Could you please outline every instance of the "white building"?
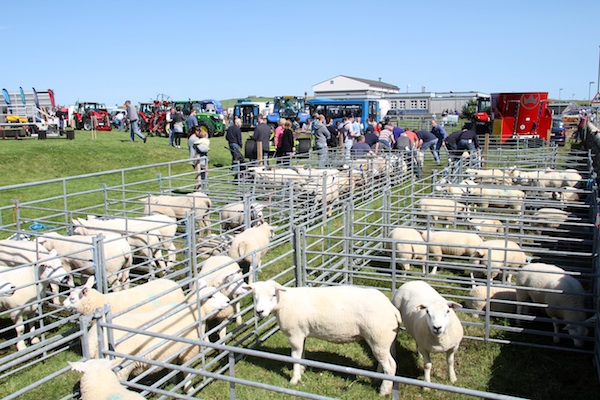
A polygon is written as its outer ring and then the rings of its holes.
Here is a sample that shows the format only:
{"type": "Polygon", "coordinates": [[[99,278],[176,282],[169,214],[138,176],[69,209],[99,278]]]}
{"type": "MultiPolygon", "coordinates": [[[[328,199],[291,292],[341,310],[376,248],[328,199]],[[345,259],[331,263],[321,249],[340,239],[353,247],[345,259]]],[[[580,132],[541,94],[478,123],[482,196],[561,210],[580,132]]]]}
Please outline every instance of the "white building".
{"type": "Polygon", "coordinates": [[[345,76],[339,75],[312,86],[315,97],[335,98],[342,99],[361,98],[365,99],[370,98],[380,98],[386,95],[399,93],[400,89],[396,86],[385,82],[345,76]]]}

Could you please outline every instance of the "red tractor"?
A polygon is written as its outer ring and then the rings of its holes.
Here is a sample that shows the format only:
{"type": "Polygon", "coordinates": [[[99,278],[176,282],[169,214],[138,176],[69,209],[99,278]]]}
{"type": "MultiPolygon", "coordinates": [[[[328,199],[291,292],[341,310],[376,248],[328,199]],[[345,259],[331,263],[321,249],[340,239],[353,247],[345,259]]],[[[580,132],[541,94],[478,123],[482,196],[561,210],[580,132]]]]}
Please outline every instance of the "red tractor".
{"type": "Polygon", "coordinates": [[[101,103],[91,102],[77,102],[74,107],[73,118],[73,126],[78,130],[91,130],[93,129],[101,131],[112,131],[109,114],[105,105],[101,103]]]}
{"type": "Polygon", "coordinates": [[[147,132],[151,135],[159,136],[163,135],[167,136],[165,126],[166,115],[169,108],[170,103],[166,100],[161,103],[158,99],[151,103],[140,103],[138,111],[140,123],[140,129],[145,132],[147,132]]]}

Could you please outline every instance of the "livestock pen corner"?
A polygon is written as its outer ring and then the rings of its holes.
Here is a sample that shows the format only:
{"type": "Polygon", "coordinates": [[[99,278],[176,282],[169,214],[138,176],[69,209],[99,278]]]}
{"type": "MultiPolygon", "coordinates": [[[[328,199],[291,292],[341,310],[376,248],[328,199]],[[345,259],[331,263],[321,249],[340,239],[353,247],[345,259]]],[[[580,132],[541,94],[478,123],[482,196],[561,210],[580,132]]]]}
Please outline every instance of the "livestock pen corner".
{"type": "MultiPolygon", "coordinates": [[[[458,383],[451,386],[442,372],[442,358],[434,357],[433,383],[422,382],[413,340],[402,330],[398,337],[397,375],[392,377],[375,372],[375,365],[360,344],[337,345],[307,340],[306,357],[300,361],[289,357],[289,346],[274,318],[257,319],[250,292],[233,299],[240,307],[230,319],[215,323],[212,315],[199,313],[193,323],[182,330],[208,325],[197,340],[147,327],[131,327],[105,308],[84,318],[69,312],[61,304],[72,288],[61,286],[54,292],[40,290],[45,281],[28,282],[39,295],[20,309],[33,308],[29,318],[37,327],[23,335],[29,346],[18,352],[9,310],[1,311],[0,396],[8,399],[45,397],[52,392],[57,399],[75,398],[73,387],[79,377],[68,369],[67,361],[77,361],[86,353],[91,334],[97,337],[99,355],[123,358],[123,368],[132,363],[146,363],[144,370],[123,383],[149,398],[277,398],[298,396],[313,399],[371,397],[377,392],[373,380],[392,379],[396,383],[393,397],[420,398],[423,385],[433,388],[431,399],[465,395],[486,398],[556,398],[572,395],[582,398],[599,394],[598,373],[580,364],[600,361],[598,327],[598,195],[590,155],[586,152],[558,153],[556,148],[543,147],[516,151],[502,150],[491,153],[486,163],[502,170],[515,166],[522,170],[577,168],[583,181],[574,189],[480,183],[481,188],[520,190],[526,194],[521,199],[484,196],[483,191],[459,198],[466,207],[424,213],[417,207],[421,198],[452,199],[452,191],[439,190],[442,176],[446,187],[456,187],[468,177],[465,164],[452,165],[420,180],[393,152],[374,160],[347,161],[337,153],[329,154],[329,170],[317,169],[315,155],[295,160],[287,171],[245,169],[246,175],[235,184],[228,169],[210,170],[210,179],[201,183],[201,190],[213,201],[210,210],[188,208],[172,236],[151,241],[152,230],[128,230],[125,237],[146,237],[128,270],[132,287],[160,277],[174,280],[187,296],[194,291],[194,281],[208,256],[227,253],[233,236],[243,228],[230,226],[231,218],[222,219],[223,210],[235,202],[242,205],[246,229],[252,225],[257,203],[265,220],[277,228],[268,248],[250,253],[251,264],[261,250],[269,250],[255,270],[243,269],[246,281],[251,273],[261,280],[274,279],[286,287],[353,285],[376,288],[390,298],[405,281],[425,280],[447,299],[466,305],[458,312],[466,334],[456,358],[458,383]],[[519,269],[505,265],[511,252],[505,249],[499,266],[496,259],[457,254],[438,257],[432,240],[425,249],[400,252],[398,244],[415,245],[415,241],[389,237],[396,227],[414,228],[426,238],[434,232],[460,233],[475,232],[487,240],[512,242],[537,262],[560,265],[585,287],[583,312],[596,320],[564,321],[587,326],[593,334],[581,338],[584,348],[573,347],[571,334],[551,330],[554,320],[545,314],[548,305],[494,296],[495,291],[515,291],[515,282],[507,278],[519,269]],[[156,349],[176,341],[183,349],[198,348],[197,353],[182,363],[172,357],[157,359],[149,354],[127,354],[119,351],[119,344],[132,334],[151,338],[156,349]],[[556,227],[540,223],[538,210],[553,207],[569,213],[556,227]],[[289,385],[287,368],[297,361],[309,367],[299,386],[289,385]],[[479,220],[497,220],[502,229],[481,233],[479,220]],[[552,193],[576,192],[578,200],[568,201],[552,193]],[[208,224],[198,224],[200,214],[208,213],[208,224]],[[519,305],[529,307],[528,313],[516,313],[519,305]],[[409,270],[394,267],[408,261],[409,270]],[[483,296],[472,291],[474,285],[482,289],[483,296]],[[191,381],[193,390],[184,391],[191,381]]],[[[0,228],[4,236],[39,238],[50,232],[63,233],[70,242],[76,218],[108,220],[122,218],[127,229],[144,216],[144,202],[149,195],[190,193],[198,186],[194,174],[175,174],[174,162],[2,188],[5,198],[21,199],[11,204],[0,205],[0,228]]],[[[103,253],[110,240],[102,236],[89,245],[99,292],[117,291],[123,282],[112,283],[103,253]]],[[[78,285],[84,283],[88,274],[83,269],[70,271],[78,285]]],[[[491,248],[483,242],[472,249],[490,252],[491,248]]],[[[19,268],[35,266],[34,261],[19,268]]]]}

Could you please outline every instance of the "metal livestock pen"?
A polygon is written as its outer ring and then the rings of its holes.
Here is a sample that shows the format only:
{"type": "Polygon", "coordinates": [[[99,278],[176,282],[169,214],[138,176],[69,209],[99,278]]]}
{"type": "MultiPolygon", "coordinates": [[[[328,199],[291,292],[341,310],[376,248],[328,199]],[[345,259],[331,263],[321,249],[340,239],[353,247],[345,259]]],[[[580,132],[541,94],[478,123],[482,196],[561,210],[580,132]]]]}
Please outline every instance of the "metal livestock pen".
{"type": "MultiPolygon", "coordinates": [[[[467,177],[463,163],[444,169],[426,179],[417,179],[398,153],[388,153],[378,159],[346,160],[336,152],[329,154],[329,164],[340,171],[332,179],[317,168],[315,156],[294,160],[291,168],[299,174],[309,174],[309,178],[278,176],[275,168],[260,174],[250,168],[238,185],[232,185],[229,169],[210,170],[210,179],[202,183],[202,191],[212,199],[209,230],[195,225],[197,210],[191,209],[180,222],[174,238],[176,259],[167,270],[156,269],[156,257],[138,257],[130,272],[132,285],[154,279],[155,273],[174,280],[189,294],[207,255],[226,251],[235,232],[222,229],[221,210],[230,203],[243,202],[247,227],[253,203],[263,204],[264,219],[278,228],[257,276],[261,279],[276,279],[287,287],[351,284],[374,287],[390,295],[406,280],[425,279],[446,297],[463,303],[471,299],[469,270],[480,273],[475,282],[488,288],[515,288],[503,279],[511,269],[499,268],[499,279],[491,279],[496,266],[475,263],[471,257],[452,257],[436,263],[427,253],[423,260],[411,260],[413,268],[405,274],[393,267],[400,256],[384,247],[398,242],[386,237],[393,227],[405,226],[427,231],[444,230],[454,232],[473,231],[472,218],[485,217],[502,221],[503,233],[487,234],[487,238],[516,241],[531,256],[566,267],[587,289],[585,312],[597,316],[598,265],[597,254],[597,191],[589,153],[559,154],[555,148],[542,147],[515,152],[501,150],[490,152],[486,162],[498,168],[578,168],[586,182],[576,190],[580,199],[566,204],[551,195],[566,189],[521,187],[527,194],[519,211],[510,206],[514,201],[488,199],[485,208],[476,194],[463,199],[471,205],[468,215],[460,215],[447,225],[417,211],[417,200],[430,196],[447,197],[447,192],[435,189],[442,175],[450,187],[467,177]],[[535,210],[549,205],[569,209],[569,217],[557,230],[536,226],[535,210]],[[435,263],[443,271],[435,274],[417,272],[424,266],[428,272],[435,263]]],[[[72,387],[56,388],[56,378],[65,376],[69,370],[66,361],[80,359],[82,339],[96,333],[85,328],[93,318],[99,331],[114,332],[101,342],[100,354],[125,358],[125,362],[145,361],[154,367],[131,379],[126,384],[153,398],[196,398],[213,383],[223,381],[230,383],[221,397],[237,398],[236,385],[310,398],[329,398],[319,393],[309,393],[238,376],[237,363],[246,357],[292,363],[289,357],[256,350],[279,330],[274,319],[257,320],[249,294],[234,299],[241,304],[242,326],[228,320],[205,331],[204,339],[212,338],[215,342],[200,342],[119,325],[106,308],[80,320],[47,297],[37,298],[37,331],[25,335],[26,340],[41,334],[41,341],[20,352],[13,351],[16,339],[11,337],[12,324],[2,324],[0,348],[0,384],[48,364],[44,372],[20,386],[1,393],[7,399],[38,395],[52,387],[57,399],[73,398],[72,387]],[[119,330],[199,347],[199,354],[182,366],[172,360],[149,361],[142,355],[121,354],[113,344],[119,330]],[[196,391],[183,394],[184,381],[168,382],[181,372],[190,373],[196,391]],[[227,333],[224,339],[215,339],[215,333],[227,326],[227,333]],[[158,379],[145,379],[156,369],[164,370],[158,379]]],[[[35,238],[51,231],[72,233],[72,219],[92,215],[102,218],[122,217],[129,221],[143,216],[143,202],[149,194],[187,194],[197,185],[193,174],[174,174],[172,162],[135,168],[1,188],[10,198],[21,199],[0,207],[0,230],[4,237],[26,235],[35,238]]],[[[496,304],[518,305],[514,300],[485,299],[483,310],[464,309],[460,315],[470,340],[588,353],[599,351],[598,335],[582,338],[589,344],[583,349],[556,345],[546,339],[555,335],[548,327],[552,320],[540,313],[528,315],[494,310],[496,304]]],[[[501,394],[433,383],[397,376],[394,381],[487,398],[509,398],[501,394]]],[[[103,272],[102,237],[92,244],[99,291],[112,291],[103,272]]],[[[363,369],[305,360],[305,365],[379,379],[383,375],[363,369]]],[[[81,271],[73,271],[77,281],[84,282],[81,271]]],[[[70,288],[62,287],[59,299],[67,296],[70,288]]],[[[8,320],[9,310],[0,313],[3,322],[8,320]]],[[[197,324],[210,316],[197,315],[197,324]]],[[[569,335],[560,333],[556,336],[568,341],[569,335]]],[[[596,323],[585,321],[591,329],[596,323]]]]}

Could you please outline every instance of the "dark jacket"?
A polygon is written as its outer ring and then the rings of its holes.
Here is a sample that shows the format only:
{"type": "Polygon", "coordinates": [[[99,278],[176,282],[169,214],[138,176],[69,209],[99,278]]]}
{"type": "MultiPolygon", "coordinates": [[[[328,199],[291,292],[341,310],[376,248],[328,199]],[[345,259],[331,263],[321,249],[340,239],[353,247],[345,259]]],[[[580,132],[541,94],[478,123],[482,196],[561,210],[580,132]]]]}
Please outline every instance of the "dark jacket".
{"type": "Polygon", "coordinates": [[[225,137],[228,143],[235,143],[242,147],[242,133],[240,128],[236,125],[232,125],[230,126],[229,126],[226,132],[226,136],[225,137]]]}
{"type": "Polygon", "coordinates": [[[263,153],[268,153],[270,146],[270,142],[269,144],[270,139],[271,131],[270,127],[265,123],[259,123],[255,128],[252,138],[257,142],[262,142],[263,153]]]}

